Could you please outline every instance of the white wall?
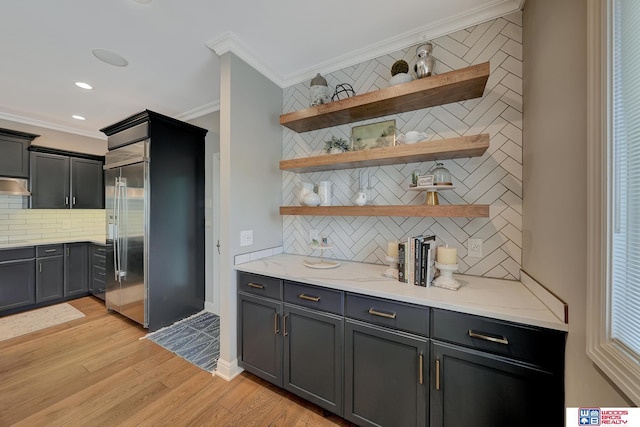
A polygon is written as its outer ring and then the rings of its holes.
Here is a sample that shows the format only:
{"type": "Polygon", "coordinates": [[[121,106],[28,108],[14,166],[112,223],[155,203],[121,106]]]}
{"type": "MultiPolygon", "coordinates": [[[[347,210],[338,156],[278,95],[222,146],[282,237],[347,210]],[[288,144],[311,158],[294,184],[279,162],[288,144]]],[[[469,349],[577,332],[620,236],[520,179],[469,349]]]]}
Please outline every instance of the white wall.
{"type": "Polygon", "coordinates": [[[282,245],[282,221],[279,214],[279,207],[281,203],[281,173],[278,166],[282,151],[282,131],[278,121],[282,110],[282,89],[231,53],[221,55],[220,140],[221,169],[220,174],[220,219],[221,223],[220,310],[221,319],[220,338],[220,358],[217,369],[217,375],[228,378],[237,374],[237,318],[236,277],[233,265],[235,255],[271,248],[282,245]],[[253,230],[253,245],[240,247],[240,234],[241,230],[253,230]]]}
{"type": "Polygon", "coordinates": [[[217,276],[218,272],[214,260],[219,260],[216,246],[219,230],[218,204],[214,201],[219,199],[219,163],[220,141],[220,113],[217,111],[188,121],[192,124],[208,130],[205,140],[205,309],[219,315],[219,293],[217,287],[219,283],[217,276]]]}
{"type": "Polygon", "coordinates": [[[586,355],[586,248],[586,181],[586,3],[582,0],[536,0],[525,3],[523,24],[524,45],[523,82],[524,86],[523,177],[523,269],[569,304],[569,330],[566,353],[566,406],[627,406],[625,399],[594,366],[586,355]]]}

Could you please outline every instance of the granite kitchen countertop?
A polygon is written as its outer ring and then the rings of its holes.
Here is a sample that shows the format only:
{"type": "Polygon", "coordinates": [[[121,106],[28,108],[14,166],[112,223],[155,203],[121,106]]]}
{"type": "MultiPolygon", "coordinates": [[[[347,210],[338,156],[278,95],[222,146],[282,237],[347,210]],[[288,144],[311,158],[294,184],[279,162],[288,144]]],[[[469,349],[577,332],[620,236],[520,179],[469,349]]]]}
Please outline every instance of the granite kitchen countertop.
{"type": "Polygon", "coordinates": [[[304,266],[303,261],[315,257],[287,254],[281,254],[236,265],[236,270],[351,292],[476,315],[563,331],[568,331],[568,325],[556,315],[520,281],[497,279],[465,275],[453,275],[462,285],[459,290],[455,291],[434,287],[421,287],[407,284],[382,276],[388,266],[347,261],[340,261],[340,267],[329,269],[313,269],[304,266]]]}

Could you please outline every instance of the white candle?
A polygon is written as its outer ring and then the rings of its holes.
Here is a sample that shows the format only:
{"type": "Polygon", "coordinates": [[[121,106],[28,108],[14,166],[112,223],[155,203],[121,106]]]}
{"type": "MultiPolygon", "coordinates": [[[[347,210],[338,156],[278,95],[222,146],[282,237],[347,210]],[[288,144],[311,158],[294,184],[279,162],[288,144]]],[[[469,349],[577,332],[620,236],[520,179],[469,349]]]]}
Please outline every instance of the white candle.
{"type": "Polygon", "coordinates": [[[398,258],[398,242],[396,241],[390,241],[389,243],[388,241],[387,256],[394,258],[398,258]]]}
{"type": "Polygon", "coordinates": [[[437,249],[437,261],[442,264],[446,264],[451,265],[457,264],[457,248],[451,248],[447,246],[438,246],[437,249]]]}

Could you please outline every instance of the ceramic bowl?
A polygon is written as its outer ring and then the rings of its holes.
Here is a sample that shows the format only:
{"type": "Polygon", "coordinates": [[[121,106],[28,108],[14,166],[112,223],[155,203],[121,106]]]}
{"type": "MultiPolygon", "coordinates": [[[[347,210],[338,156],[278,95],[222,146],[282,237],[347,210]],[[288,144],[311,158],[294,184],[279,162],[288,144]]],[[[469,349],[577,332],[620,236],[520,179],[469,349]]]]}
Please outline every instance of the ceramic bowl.
{"type": "Polygon", "coordinates": [[[407,73],[398,73],[390,78],[389,81],[390,86],[392,86],[400,84],[409,82],[413,80],[412,76],[407,73]]]}

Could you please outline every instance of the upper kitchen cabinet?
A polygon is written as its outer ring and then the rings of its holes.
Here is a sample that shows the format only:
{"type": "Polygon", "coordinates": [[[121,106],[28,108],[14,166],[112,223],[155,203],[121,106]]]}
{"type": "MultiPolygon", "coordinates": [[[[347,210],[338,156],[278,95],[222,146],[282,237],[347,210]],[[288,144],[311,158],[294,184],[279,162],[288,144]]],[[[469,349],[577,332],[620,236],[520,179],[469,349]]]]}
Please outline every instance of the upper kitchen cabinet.
{"type": "Polygon", "coordinates": [[[0,157],[0,176],[4,177],[19,178],[25,179],[29,178],[29,148],[32,141],[40,135],[33,134],[0,128],[0,153],[3,153],[0,157]]]}
{"type": "Polygon", "coordinates": [[[38,209],[103,209],[104,203],[103,166],[104,162],[103,157],[57,150],[53,150],[41,147],[31,147],[30,185],[32,194],[31,199],[31,208],[38,209]]]}

